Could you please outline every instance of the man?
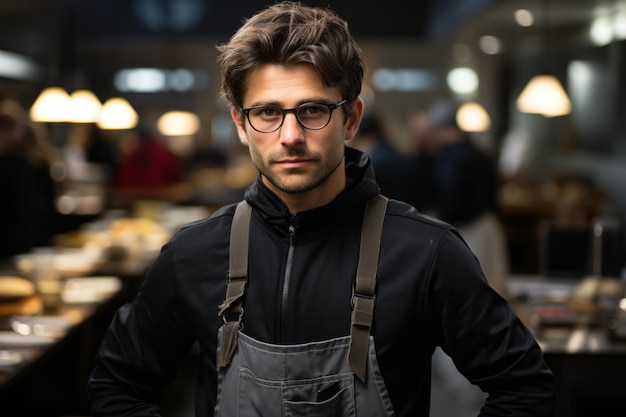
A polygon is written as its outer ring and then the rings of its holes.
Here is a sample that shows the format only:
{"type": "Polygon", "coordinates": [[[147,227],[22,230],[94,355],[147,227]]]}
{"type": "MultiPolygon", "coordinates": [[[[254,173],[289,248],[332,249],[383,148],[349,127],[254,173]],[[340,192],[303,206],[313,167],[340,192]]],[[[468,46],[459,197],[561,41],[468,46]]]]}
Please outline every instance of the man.
{"type": "Polygon", "coordinates": [[[220,51],[224,94],[232,104],[232,116],[241,142],[247,146],[260,175],[245,195],[251,222],[231,235],[231,226],[242,226],[232,204],[217,211],[211,218],[183,227],[165,247],[151,268],[134,303],[122,308],[112,323],[101,348],[90,381],[94,415],[160,415],[154,403],[160,391],[175,379],[177,368],[196,340],[201,353],[196,395],[197,416],[353,415],[364,416],[428,416],[431,356],[436,346],[442,345],[466,376],[490,395],[483,409],[484,415],[550,416],[553,411],[554,381],[537,344],[504,299],[489,287],[474,256],[450,226],[421,216],[412,206],[389,200],[384,216],[379,256],[358,258],[365,209],[380,194],[367,155],[343,145],[356,133],[364,106],[359,96],[364,69],[359,49],[348,31],[346,23],[330,11],[292,3],[278,3],[249,19],[220,51]],[[360,260],[377,267],[375,294],[368,297],[361,290],[362,276],[355,280],[360,260]],[[369,343],[363,350],[362,332],[371,316],[362,305],[374,306],[369,343]],[[232,291],[231,285],[243,270],[246,285],[232,291]],[[249,243],[241,245],[241,236],[249,232],[249,243]]]}

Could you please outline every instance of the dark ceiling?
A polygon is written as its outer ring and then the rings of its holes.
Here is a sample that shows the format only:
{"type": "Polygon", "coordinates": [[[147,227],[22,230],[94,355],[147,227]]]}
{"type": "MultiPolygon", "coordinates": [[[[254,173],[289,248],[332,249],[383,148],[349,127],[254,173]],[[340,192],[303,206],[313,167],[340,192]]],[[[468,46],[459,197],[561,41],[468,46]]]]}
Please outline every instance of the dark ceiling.
{"type": "MultiPolygon", "coordinates": [[[[222,40],[230,36],[246,17],[268,4],[271,0],[248,0],[244,1],[222,0],[0,0],[0,49],[23,53],[46,65],[50,60],[50,54],[73,51],[73,45],[82,43],[101,44],[112,42],[121,47],[130,42],[150,42],[201,40],[222,40]]],[[[348,21],[355,36],[360,39],[374,39],[384,41],[410,41],[431,42],[470,24],[472,32],[510,32],[516,28],[511,16],[514,8],[525,7],[539,14],[550,7],[551,25],[556,29],[565,25],[574,25],[589,20],[596,6],[603,4],[603,0],[392,0],[377,1],[357,0],[306,0],[307,4],[331,8],[348,21]]]]}
{"type": "MultiPolygon", "coordinates": [[[[0,49],[24,54],[44,68],[41,78],[26,86],[35,92],[44,85],[60,82],[70,89],[88,85],[107,95],[102,86],[106,83],[111,87],[113,73],[123,67],[156,66],[173,68],[180,66],[209,68],[215,65],[214,44],[227,39],[244,20],[273,0],[0,0],[0,49]]],[[[367,56],[375,65],[428,67],[434,71],[444,71],[450,59],[449,44],[452,39],[474,44],[479,35],[492,34],[519,43],[530,33],[538,33],[539,29],[519,28],[511,17],[516,8],[525,7],[537,12],[539,25],[549,25],[556,30],[578,27],[589,22],[596,6],[604,0],[550,0],[550,19],[541,16],[548,4],[547,0],[307,0],[307,4],[331,8],[348,21],[352,32],[366,50],[367,56]]]]}
{"type": "MultiPolygon", "coordinates": [[[[229,1],[221,0],[92,0],[88,2],[75,2],[69,6],[74,9],[78,33],[93,37],[137,36],[145,38],[174,37],[199,37],[213,39],[224,39],[231,35],[240,25],[242,21],[267,4],[267,0],[229,1]]],[[[423,37],[429,6],[425,0],[411,2],[396,0],[388,0],[383,14],[378,3],[349,0],[331,2],[308,0],[307,4],[324,7],[328,6],[350,22],[353,34],[378,37],[423,37]]]]}
{"type": "MultiPolygon", "coordinates": [[[[130,42],[177,42],[193,40],[224,40],[232,34],[244,19],[268,4],[268,0],[229,1],[224,0],[0,0],[0,48],[25,54],[45,64],[53,51],[71,55],[75,43],[90,43],[95,44],[114,43],[121,47],[130,42]]],[[[494,0],[388,0],[381,2],[354,0],[321,1],[309,0],[307,4],[331,8],[348,21],[354,35],[361,39],[398,40],[422,40],[449,31],[464,20],[488,6],[494,0]]],[[[66,55],[63,59],[72,58],[66,55]]]]}

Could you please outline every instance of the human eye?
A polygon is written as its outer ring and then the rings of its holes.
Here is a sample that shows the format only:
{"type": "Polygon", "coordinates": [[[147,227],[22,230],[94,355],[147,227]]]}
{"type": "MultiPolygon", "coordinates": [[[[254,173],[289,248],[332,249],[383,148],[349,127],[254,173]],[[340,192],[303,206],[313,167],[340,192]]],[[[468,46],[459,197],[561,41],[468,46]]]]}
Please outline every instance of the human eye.
{"type": "Polygon", "coordinates": [[[316,103],[308,103],[310,104],[305,104],[300,107],[298,111],[299,116],[305,118],[309,119],[324,118],[328,115],[329,111],[328,107],[322,104],[316,103]]]}
{"type": "Polygon", "coordinates": [[[251,109],[250,114],[252,117],[267,120],[271,120],[282,117],[282,112],[279,108],[273,107],[259,107],[251,109]]]}

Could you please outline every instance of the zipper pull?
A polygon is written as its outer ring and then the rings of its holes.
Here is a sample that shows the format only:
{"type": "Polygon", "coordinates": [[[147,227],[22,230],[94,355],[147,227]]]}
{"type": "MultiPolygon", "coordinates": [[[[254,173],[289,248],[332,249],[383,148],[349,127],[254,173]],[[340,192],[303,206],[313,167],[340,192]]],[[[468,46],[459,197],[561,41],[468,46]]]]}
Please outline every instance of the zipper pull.
{"type": "Polygon", "coordinates": [[[297,229],[297,225],[295,223],[293,218],[292,217],[291,223],[288,230],[289,232],[289,236],[290,244],[293,245],[295,240],[295,234],[297,229]]]}

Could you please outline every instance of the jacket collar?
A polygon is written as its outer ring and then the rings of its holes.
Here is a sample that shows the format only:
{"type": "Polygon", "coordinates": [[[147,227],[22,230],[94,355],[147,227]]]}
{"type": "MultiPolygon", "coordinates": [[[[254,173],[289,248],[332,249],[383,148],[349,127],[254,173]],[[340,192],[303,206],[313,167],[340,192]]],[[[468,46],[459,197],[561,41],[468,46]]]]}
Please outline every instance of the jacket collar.
{"type": "Polygon", "coordinates": [[[345,147],[345,165],[348,187],[331,202],[326,205],[310,210],[299,213],[294,217],[290,215],[284,202],[263,183],[259,174],[256,180],[246,191],[244,197],[252,207],[260,213],[262,218],[267,222],[282,229],[296,221],[300,229],[315,228],[332,223],[331,219],[341,218],[349,212],[355,210],[360,210],[367,200],[380,192],[376,182],[373,169],[369,155],[350,147],[345,147]]]}

